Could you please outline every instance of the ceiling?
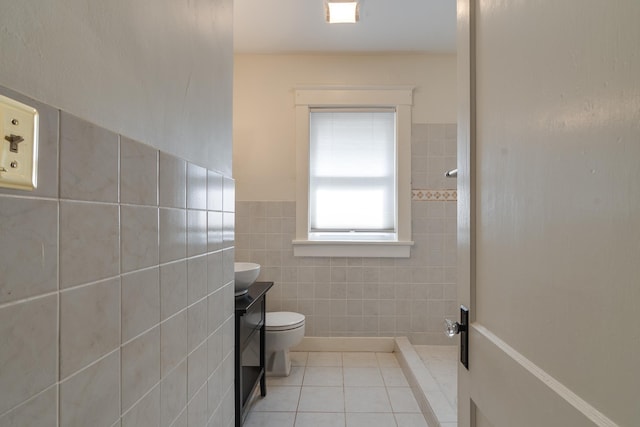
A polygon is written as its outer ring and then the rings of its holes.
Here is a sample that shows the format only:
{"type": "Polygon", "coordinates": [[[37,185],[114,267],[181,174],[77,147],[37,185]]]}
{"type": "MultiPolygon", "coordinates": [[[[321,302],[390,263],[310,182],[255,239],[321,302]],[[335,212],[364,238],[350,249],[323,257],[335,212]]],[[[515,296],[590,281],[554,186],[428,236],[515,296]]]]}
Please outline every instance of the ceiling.
{"type": "Polygon", "coordinates": [[[456,36],[456,0],[360,0],[360,21],[356,24],[329,24],[325,22],[324,0],[234,0],[234,50],[238,53],[297,53],[301,52],[322,53],[427,52],[434,53],[455,52],[456,36]]]}

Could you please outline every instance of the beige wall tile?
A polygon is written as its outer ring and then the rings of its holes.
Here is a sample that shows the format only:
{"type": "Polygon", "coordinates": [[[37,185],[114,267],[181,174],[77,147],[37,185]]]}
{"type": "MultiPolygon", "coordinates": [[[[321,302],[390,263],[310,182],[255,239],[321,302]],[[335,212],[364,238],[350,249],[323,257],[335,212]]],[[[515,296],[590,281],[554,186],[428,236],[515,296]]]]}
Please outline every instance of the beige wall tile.
{"type": "Polygon", "coordinates": [[[158,208],[153,207],[133,206],[122,205],[120,209],[121,235],[121,271],[124,273],[152,266],[157,265],[159,260],[159,246],[158,241],[159,237],[158,216],[158,208]]]}
{"type": "Polygon", "coordinates": [[[223,360],[222,347],[222,342],[223,332],[221,328],[212,333],[209,337],[207,341],[207,356],[208,374],[212,375],[216,369],[218,369],[223,360]]]}
{"type": "Polygon", "coordinates": [[[192,209],[207,210],[207,169],[191,163],[187,163],[187,208],[192,209]]]}
{"type": "Polygon", "coordinates": [[[207,270],[208,288],[208,292],[211,293],[216,291],[221,288],[225,284],[224,280],[223,261],[223,254],[221,250],[216,252],[210,253],[207,257],[207,270]]]}
{"type": "Polygon", "coordinates": [[[159,255],[160,263],[164,263],[184,258],[186,257],[186,246],[187,226],[186,211],[182,209],[169,209],[161,208],[159,214],[159,255]]]}
{"type": "Polygon", "coordinates": [[[235,414],[233,406],[234,404],[234,391],[232,386],[228,387],[223,396],[223,399],[221,405],[222,413],[221,417],[222,421],[222,425],[231,426],[234,421],[234,416],[235,414]]]}
{"type": "Polygon", "coordinates": [[[162,379],[161,386],[161,427],[169,427],[178,417],[187,404],[187,361],[185,360],[172,371],[162,379]]]}
{"type": "Polygon", "coordinates": [[[121,137],[120,154],[120,199],[121,203],[154,206],[158,206],[158,158],[159,154],[158,150],[150,146],[137,142],[125,137],[121,137]]]}
{"type": "Polygon", "coordinates": [[[159,268],[154,268],[140,271],[128,274],[122,276],[122,341],[126,342],[142,332],[152,327],[160,321],[160,283],[159,268]]]}
{"type": "Polygon", "coordinates": [[[122,427],[157,427],[160,423],[160,390],[161,386],[158,384],[142,399],[122,416],[122,427]]]}
{"type": "Polygon", "coordinates": [[[60,377],[65,378],[120,346],[120,278],[117,278],[82,287],[69,290],[61,293],[60,300],[60,377]]]}
{"type": "Polygon", "coordinates": [[[214,413],[214,412],[220,405],[223,394],[221,378],[221,373],[222,369],[216,369],[208,379],[207,384],[207,390],[208,398],[207,409],[208,417],[211,417],[214,413]]]}
{"type": "Polygon", "coordinates": [[[233,246],[234,242],[235,215],[234,213],[227,212],[223,212],[223,227],[222,231],[223,241],[223,248],[228,248],[233,246]]]}
{"type": "Polygon", "coordinates": [[[208,295],[207,271],[207,255],[187,259],[187,284],[188,302],[190,305],[208,295]]]}
{"type": "Polygon", "coordinates": [[[212,171],[208,171],[207,204],[207,209],[211,211],[223,211],[223,176],[217,173],[212,171]]]}
{"type": "Polygon", "coordinates": [[[234,272],[235,252],[233,247],[223,250],[222,257],[222,270],[223,274],[222,276],[223,280],[223,284],[227,284],[233,280],[234,280],[234,272]]]}
{"type": "Polygon", "coordinates": [[[208,333],[215,331],[223,325],[225,319],[224,314],[224,307],[223,309],[224,301],[222,288],[208,297],[208,333]]]}
{"type": "Polygon", "coordinates": [[[160,381],[160,360],[158,356],[160,349],[160,327],[158,326],[133,340],[123,346],[121,350],[122,356],[122,376],[121,383],[122,391],[121,395],[123,412],[127,410],[139,399],[143,396],[160,381]]]}
{"type": "Polygon", "coordinates": [[[228,212],[235,212],[235,181],[231,178],[223,177],[223,211],[228,212]]]}
{"type": "Polygon", "coordinates": [[[120,271],[119,232],[119,210],[117,205],[80,203],[61,201],[60,206],[60,287],[64,288],[116,276],[120,271]]]}
{"type": "Polygon", "coordinates": [[[56,295],[49,296],[6,306],[0,309],[0,365],[0,413],[3,413],[45,389],[56,381],[58,344],[57,318],[58,314],[58,299],[56,295]]]}
{"type": "Polygon", "coordinates": [[[208,251],[210,252],[222,249],[223,241],[223,215],[221,212],[209,211],[208,214],[208,234],[207,238],[208,246],[208,251]]]}
{"type": "Polygon", "coordinates": [[[187,260],[183,260],[160,266],[160,285],[161,307],[161,319],[163,320],[171,316],[177,312],[187,307],[188,296],[187,295],[187,260]]]}
{"type": "Polygon", "coordinates": [[[58,207],[56,201],[10,198],[0,197],[0,220],[3,224],[0,228],[0,258],[2,262],[0,266],[0,304],[57,290],[57,276],[58,240],[57,235],[58,207]]]}
{"type": "Polygon", "coordinates": [[[189,257],[206,253],[208,248],[207,236],[207,212],[198,210],[187,210],[187,255],[189,257]]]}
{"type": "Polygon", "coordinates": [[[187,384],[187,399],[190,401],[207,381],[207,343],[205,342],[194,350],[188,357],[187,367],[188,365],[187,384]]]}
{"type": "Polygon", "coordinates": [[[160,152],[159,159],[159,204],[161,207],[186,208],[186,161],[183,160],[164,152],[160,152]]]}
{"type": "Polygon", "coordinates": [[[189,427],[188,411],[186,407],[185,407],[179,415],[172,425],[172,427],[189,427]]]}
{"type": "Polygon", "coordinates": [[[0,417],[0,426],[5,427],[22,427],[26,426],[33,427],[45,427],[56,426],[58,417],[57,410],[57,387],[53,386],[0,417]]]}
{"type": "Polygon", "coordinates": [[[233,372],[233,361],[229,362],[227,359],[229,358],[234,349],[235,335],[234,336],[235,326],[235,319],[230,318],[222,325],[222,350],[224,359],[223,363],[231,364],[232,365],[227,367],[233,372]]]}
{"type": "Polygon", "coordinates": [[[208,320],[207,318],[208,304],[206,297],[188,308],[188,332],[187,336],[188,346],[188,352],[190,352],[205,341],[208,335],[208,320]]]}
{"type": "Polygon", "coordinates": [[[182,311],[161,324],[161,348],[160,352],[161,370],[161,374],[163,378],[168,375],[170,371],[176,367],[187,355],[187,310],[182,311]]]}
{"type": "Polygon", "coordinates": [[[66,199],[107,202],[118,202],[118,174],[119,152],[119,135],[63,112],[60,116],[60,197],[66,199]]]}
{"type": "Polygon", "coordinates": [[[83,426],[110,427],[119,419],[120,413],[120,351],[115,351],[99,361],[64,381],[60,385],[60,426],[83,426]]]}

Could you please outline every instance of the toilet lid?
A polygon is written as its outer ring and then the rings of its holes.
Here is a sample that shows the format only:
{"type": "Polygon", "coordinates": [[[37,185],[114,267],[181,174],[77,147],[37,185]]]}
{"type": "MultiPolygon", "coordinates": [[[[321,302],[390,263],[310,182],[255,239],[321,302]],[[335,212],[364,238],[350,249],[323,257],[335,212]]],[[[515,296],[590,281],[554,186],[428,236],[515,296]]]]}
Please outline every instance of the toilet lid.
{"type": "Polygon", "coordinates": [[[305,316],[299,313],[291,312],[266,312],[266,330],[285,330],[294,329],[303,325],[305,320],[305,316]]]}

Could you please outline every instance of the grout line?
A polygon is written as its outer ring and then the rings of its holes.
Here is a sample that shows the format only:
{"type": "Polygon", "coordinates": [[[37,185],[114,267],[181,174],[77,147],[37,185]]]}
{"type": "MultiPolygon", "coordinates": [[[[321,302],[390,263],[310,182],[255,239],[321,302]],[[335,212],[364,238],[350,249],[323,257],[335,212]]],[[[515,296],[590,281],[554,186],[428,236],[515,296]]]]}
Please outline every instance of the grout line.
{"type": "MultiPolygon", "coordinates": [[[[22,401],[0,414],[0,422],[2,418],[8,415],[13,411],[31,402],[52,389],[58,387],[59,383],[60,382],[56,381],[55,382],[25,400],[22,401]]],[[[57,403],[57,398],[56,399],[56,405],[57,403]]],[[[57,391],[56,394],[58,396],[57,391]]]]}
{"type": "MultiPolygon", "coordinates": [[[[17,305],[34,301],[39,299],[48,297],[59,294],[59,291],[55,290],[57,291],[52,291],[34,296],[32,296],[13,301],[11,301],[0,304],[0,310],[17,305]]],[[[58,306],[58,312],[60,311],[58,306]]],[[[59,323],[58,326],[59,329],[59,323]]]]}
{"type": "Polygon", "coordinates": [[[90,368],[102,361],[116,352],[120,352],[121,348],[119,344],[118,347],[97,358],[87,365],[81,368],[64,378],[59,380],[60,385],[65,382],[69,381],[69,380],[90,368]]]}

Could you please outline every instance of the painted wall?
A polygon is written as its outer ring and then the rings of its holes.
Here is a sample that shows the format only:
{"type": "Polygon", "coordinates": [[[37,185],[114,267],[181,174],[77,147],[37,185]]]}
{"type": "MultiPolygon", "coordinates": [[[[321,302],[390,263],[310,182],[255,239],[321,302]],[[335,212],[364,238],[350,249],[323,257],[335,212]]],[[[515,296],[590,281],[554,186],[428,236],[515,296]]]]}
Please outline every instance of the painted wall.
{"type": "Polygon", "coordinates": [[[417,87],[414,93],[413,123],[454,123],[456,119],[456,55],[421,55],[417,54],[397,55],[260,55],[242,54],[235,56],[234,81],[234,123],[233,127],[234,147],[234,175],[238,190],[238,200],[285,201],[295,201],[295,116],[293,91],[296,86],[315,85],[408,85],[417,87]]]}
{"type": "Polygon", "coordinates": [[[456,180],[444,178],[444,172],[456,167],[456,83],[456,61],[453,55],[368,55],[358,56],[336,55],[237,55],[234,74],[234,173],[237,180],[236,227],[236,260],[259,262],[262,266],[260,279],[274,281],[275,285],[269,293],[269,310],[289,310],[306,314],[306,336],[409,336],[412,342],[422,344],[449,344],[442,332],[443,317],[456,317],[456,203],[452,196],[456,187],[456,180]],[[291,243],[295,234],[295,126],[293,89],[298,85],[415,85],[411,149],[413,198],[411,204],[414,247],[409,259],[314,257],[294,257],[291,243]]]}
{"type": "Polygon", "coordinates": [[[39,186],[32,192],[0,189],[0,393],[0,426],[67,426],[218,425],[228,427],[234,424],[233,335],[234,184],[231,178],[232,0],[181,2],[124,2],[0,0],[0,93],[36,107],[41,112],[39,186]]]}
{"type": "Polygon", "coordinates": [[[97,2],[89,0],[26,0],[22,1],[0,0],[0,26],[2,33],[0,40],[0,84],[86,120],[227,175],[231,175],[231,130],[228,124],[231,120],[232,38],[232,0],[178,2],[167,0],[115,1],[97,2]]]}

